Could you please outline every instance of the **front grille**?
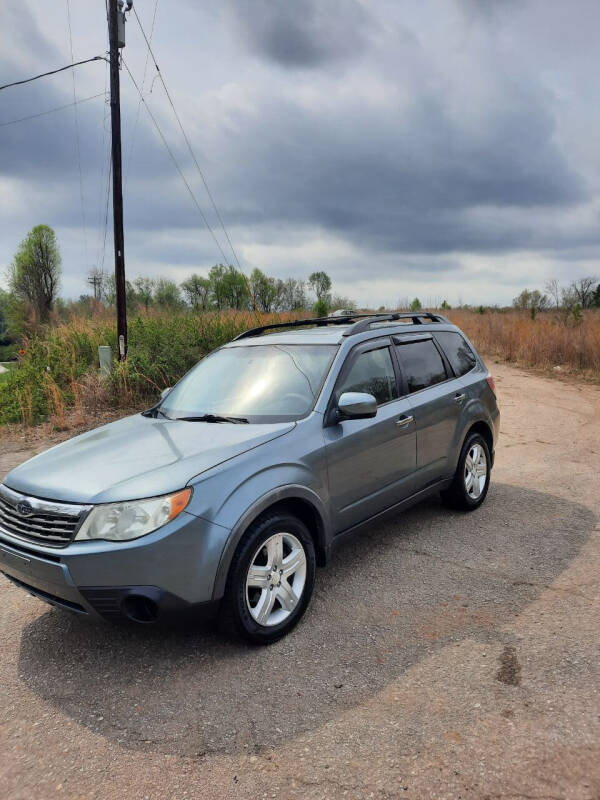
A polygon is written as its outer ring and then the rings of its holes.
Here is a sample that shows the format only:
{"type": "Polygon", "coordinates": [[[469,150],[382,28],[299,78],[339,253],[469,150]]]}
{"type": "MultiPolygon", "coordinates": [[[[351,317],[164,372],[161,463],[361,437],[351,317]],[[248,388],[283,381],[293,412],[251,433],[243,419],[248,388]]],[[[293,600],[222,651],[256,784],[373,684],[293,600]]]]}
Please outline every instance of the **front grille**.
{"type": "Polygon", "coordinates": [[[60,547],[68,544],[73,538],[90,507],[49,501],[24,495],[0,484],[0,530],[24,540],[60,547]]]}

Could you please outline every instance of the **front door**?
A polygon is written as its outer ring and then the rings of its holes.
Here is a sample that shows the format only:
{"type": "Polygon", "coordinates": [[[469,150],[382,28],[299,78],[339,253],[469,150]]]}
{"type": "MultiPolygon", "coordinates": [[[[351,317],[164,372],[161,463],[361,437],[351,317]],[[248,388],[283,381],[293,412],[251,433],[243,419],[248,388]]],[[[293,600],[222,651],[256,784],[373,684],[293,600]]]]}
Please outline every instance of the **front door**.
{"type": "Polygon", "coordinates": [[[399,399],[398,380],[390,352],[389,339],[357,347],[348,357],[334,391],[334,403],[345,391],[366,392],[375,396],[378,404],[377,415],[372,419],[352,420],[347,419],[325,427],[325,435],[331,503],[337,533],[353,526],[393,505],[411,494],[416,463],[416,436],[410,401],[406,398],[399,399]]]}

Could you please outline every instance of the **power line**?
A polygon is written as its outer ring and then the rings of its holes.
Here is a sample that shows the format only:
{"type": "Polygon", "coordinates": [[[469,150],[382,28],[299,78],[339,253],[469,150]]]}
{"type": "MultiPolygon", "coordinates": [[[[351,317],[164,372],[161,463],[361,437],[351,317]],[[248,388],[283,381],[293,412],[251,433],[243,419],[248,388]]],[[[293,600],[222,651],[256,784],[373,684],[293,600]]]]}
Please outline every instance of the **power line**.
{"type": "MultiPolygon", "coordinates": [[[[105,102],[102,123],[102,164],[100,180],[100,200],[98,210],[98,245],[96,261],[96,266],[99,263],[102,246],[102,232],[104,212],[104,199],[105,171],[108,176],[108,167],[105,166],[107,162],[111,164],[111,159],[110,144],[108,150],[106,147],[106,135],[107,129],[106,125],[107,111],[109,104],[105,102]]],[[[106,93],[107,85],[107,80],[108,64],[105,70],[105,80],[104,84],[106,93]]]]}
{"type": "MultiPolygon", "coordinates": [[[[110,141],[108,148],[106,148],[107,118],[107,114],[110,104],[110,97],[107,103],[105,101],[102,123],[102,164],[100,180],[100,189],[98,209],[98,242],[96,258],[96,267],[98,267],[102,253],[102,263],[104,260],[104,254],[106,238],[108,203],[108,193],[110,190],[110,185],[109,168],[106,163],[111,167],[111,158],[110,141]],[[106,214],[105,210],[104,191],[105,181],[105,169],[106,171],[106,191],[107,195],[106,200],[106,214]],[[103,220],[104,222],[104,236],[103,233],[103,220]]],[[[108,60],[105,65],[104,80],[104,89],[106,94],[108,79],[109,65],[108,60]]],[[[109,52],[110,45],[107,25],[106,32],[106,48],[109,52]]],[[[108,22],[108,5],[106,0],[105,1],[105,9],[108,22]]]]}
{"type": "MultiPolygon", "coordinates": [[[[135,7],[133,7],[133,11],[143,36],[166,95],[177,121],[186,143],[188,149],[204,185],[206,191],[230,248],[240,272],[244,276],[244,280],[247,282],[229,235],[203,172],[200,167],[195,154],[176,109],[157,62],[153,51],[140,20],[135,7]]],[[[249,286],[247,285],[251,297],[256,310],[254,298],[249,286]]]]}
{"type": "Polygon", "coordinates": [[[112,169],[112,159],[110,159],[106,188],[106,200],[105,211],[104,228],[101,263],[100,269],[103,273],[104,267],[106,245],[106,241],[108,226],[108,215],[110,192],[112,169]]]}
{"type": "Polygon", "coordinates": [[[212,237],[221,255],[225,264],[228,260],[224,251],[204,213],[195,195],[167,141],[156,119],[141,92],[139,87],[128,66],[124,58],[121,58],[122,63],[125,67],[161,139],[188,191],[205,225],[212,237]]]}
{"type": "Polygon", "coordinates": [[[4,89],[28,83],[47,76],[53,75],[71,68],[98,60],[106,61],[105,57],[100,55],[91,58],[69,64],[63,67],[50,71],[25,79],[0,86],[0,91],[4,89]]]}
{"type": "MultiPolygon", "coordinates": [[[[85,269],[87,270],[88,264],[88,257],[87,236],[84,197],[82,172],[78,112],[77,105],[76,86],[75,71],[71,71],[73,91],[73,102],[75,126],[76,153],[77,157],[79,180],[81,213],[84,244],[85,269]]],[[[74,59],[70,5],[70,0],[66,1],[70,54],[73,62],[74,59]]]]}
{"type": "MultiPolygon", "coordinates": [[[[101,270],[103,271],[104,267],[106,248],[106,242],[108,226],[108,218],[110,194],[112,171],[112,161],[111,144],[109,140],[108,144],[107,153],[108,167],[106,171],[106,198],[104,204],[104,216],[103,233],[101,247],[101,257],[99,256],[98,261],[101,265],[101,270]]],[[[102,206],[100,210],[102,222],[102,206]]]]}
{"type": "MultiPolygon", "coordinates": [[[[131,163],[133,155],[133,150],[139,119],[141,107],[141,97],[138,101],[135,120],[127,158],[125,163],[126,169],[125,184],[127,184],[131,168],[131,163]]],[[[143,95],[150,53],[147,49],[141,86],[141,92],[143,95]]],[[[155,0],[154,10],[153,15],[150,33],[150,42],[153,36],[158,5],[158,0],[155,0]]]]}
{"type": "Polygon", "coordinates": [[[50,114],[84,103],[102,96],[106,96],[106,91],[105,91],[89,97],[80,99],[74,103],[70,103],[43,111],[35,114],[12,120],[0,123],[0,127],[3,127],[23,122],[50,114]]]}

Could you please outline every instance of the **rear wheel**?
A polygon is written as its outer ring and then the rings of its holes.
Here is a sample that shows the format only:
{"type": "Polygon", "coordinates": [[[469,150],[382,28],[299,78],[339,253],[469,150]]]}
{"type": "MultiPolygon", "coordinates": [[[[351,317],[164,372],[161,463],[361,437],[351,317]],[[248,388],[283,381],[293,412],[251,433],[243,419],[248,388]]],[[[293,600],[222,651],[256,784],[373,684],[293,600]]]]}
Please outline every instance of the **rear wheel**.
{"type": "Polygon", "coordinates": [[[489,449],[485,440],[479,433],[473,433],[468,436],[462,448],[453,482],[449,488],[441,493],[442,499],[447,506],[457,509],[468,511],[474,510],[480,506],[485,499],[489,487],[491,464],[489,449]]]}
{"type": "Polygon", "coordinates": [[[315,576],[316,560],[313,540],[306,526],[295,517],[284,512],[262,516],[251,525],[242,538],[231,565],[224,599],[223,622],[228,630],[253,643],[267,644],[279,639],[294,627],[306,610],[312,594],[315,576]]]}

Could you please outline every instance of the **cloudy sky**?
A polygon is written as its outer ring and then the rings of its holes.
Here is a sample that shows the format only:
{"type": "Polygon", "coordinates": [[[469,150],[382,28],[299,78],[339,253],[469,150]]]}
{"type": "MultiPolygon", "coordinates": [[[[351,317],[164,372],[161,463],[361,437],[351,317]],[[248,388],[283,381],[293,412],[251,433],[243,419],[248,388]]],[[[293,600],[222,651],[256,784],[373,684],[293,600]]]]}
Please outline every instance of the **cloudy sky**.
{"type": "MultiPolygon", "coordinates": [[[[565,280],[600,271],[600,90],[597,78],[600,5],[596,0],[323,0],[222,0],[218,3],[158,0],[152,47],[245,270],[258,266],[270,275],[307,277],[316,267],[330,272],[335,290],[365,305],[393,304],[406,296],[478,303],[508,303],[523,287],[541,287],[549,276],[565,280]]],[[[102,96],[78,106],[85,231],[83,227],[73,108],[9,126],[2,123],[69,103],[74,97],[70,71],[0,93],[0,270],[9,263],[20,240],[32,226],[43,221],[56,228],[63,256],[63,295],[75,297],[88,290],[84,275],[96,263],[112,269],[112,232],[110,226],[103,246],[110,119],[102,96]]],[[[122,73],[122,97],[125,198],[126,267],[129,278],[142,273],[183,279],[192,272],[204,273],[222,258],[144,109],[126,71],[122,73]]],[[[66,0],[0,3],[0,84],[70,63],[66,0]]],[[[229,251],[151,62],[145,72],[145,97],[228,256],[229,251]]],[[[104,53],[107,46],[103,0],[70,0],[75,60],[104,53]]],[[[140,87],[144,80],[146,48],[133,14],[127,24],[126,62],[140,87]]],[[[105,92],[108,71],[102,61],[75,70],[78,99],[105,92]]],[[[136,0],[136,9],[149,36],[157,0],[136,0]]]]}

